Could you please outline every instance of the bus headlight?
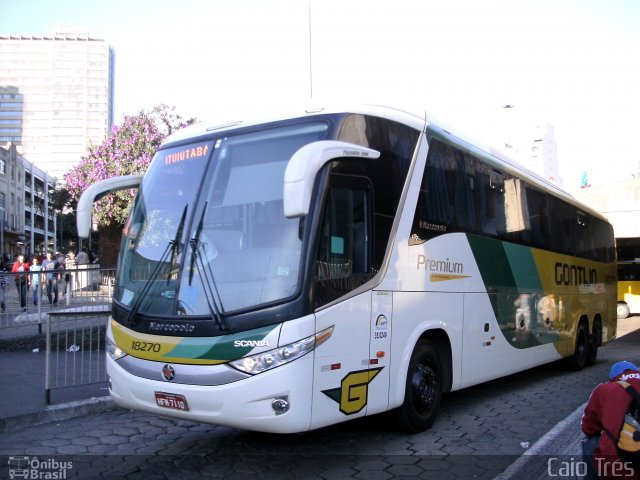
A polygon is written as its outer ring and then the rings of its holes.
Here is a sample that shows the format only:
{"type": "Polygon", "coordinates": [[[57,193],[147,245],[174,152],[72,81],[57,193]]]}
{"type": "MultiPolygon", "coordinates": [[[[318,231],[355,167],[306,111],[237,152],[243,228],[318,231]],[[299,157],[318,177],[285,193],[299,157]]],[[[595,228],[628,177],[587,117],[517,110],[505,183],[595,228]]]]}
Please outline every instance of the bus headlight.
{"type": "Polygon", "coordinates": [[[276,349],[245,357],[229,362],[229,365],[246,373],[254,375],[277,367],[297,359],[305,355],[313,350],[326,341],[333,333],[334,325],[313,335],[289,344],[279,347],[276,349]]]}
{"type": "Polygon", "coordinates": [[[111,359],[116,360],[116,361],[123,357],[127,355],[124,351],[117,346],[111,339],[107,337],[106,342],[106,350],[111,359]]]}

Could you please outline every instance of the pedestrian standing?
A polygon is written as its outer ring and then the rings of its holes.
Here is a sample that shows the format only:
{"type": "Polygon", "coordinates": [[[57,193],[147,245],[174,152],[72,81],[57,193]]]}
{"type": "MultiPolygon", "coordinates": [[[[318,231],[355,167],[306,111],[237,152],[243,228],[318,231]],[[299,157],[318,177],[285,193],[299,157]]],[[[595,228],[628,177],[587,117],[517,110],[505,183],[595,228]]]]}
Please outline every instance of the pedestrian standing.
{"type": "Polygon", "coordinates": [[[90,259],[88,253],[83,249],[78,253],[77,258],[77,263],[80,265],[88,264],[90,263],[90,259]]]}
{"type": "Polygon", "coordinates": [[[56,252],[56,256],[55,256],[58,262],[58,268],[62,270],[66,269],[65,268],[65,256],[64,254],[60,252],[56,252]]]}
{"type": "Polygon", "coordinates": [[[28,274],[24,272],[28,272],[30,268],[28,263],[25,260],[24,255],[19,254],[12,268],[12,272],[16,274],[15,278],[15,282],[18,292],[20,300],[20,305],[23,312],[26,311],[27,296],[27,292],[29,284],[28,274]]]}
{"type": "Polygon", "coordinates": [[[64,295],[66,295],[73,292],[73,283],[74,283],[77,266],[77,262],[75,253],[72,249],[68,254],[65,260],[65,267],[64,267],[66,271],[65,276],[65,284],[64,295]]]}
{"type": "Polygon", "coordinates": [[[53,258],[53,253],[49,251],[47,254],[47,259],[42,262],[43,269],[46,273],[46,283],[47,295],[50,305],[57,305],[58,301],[58,274],[59,264],[57,260],[53,258]]]}
{"type": "Polygon", "coordinates": [[[33,301],[34,305],[38,305],[41,295],[41,285],[42,285],[40,272],[44,269],[39,263],[38,258],[34,256],[32,262],[30,269],[33,273],[31,277],[31,282],[33,289],[32,293],[33,297],[33,301]]]}
{"type": "Polygon", "coordinates": [[[1,313],[4,313],[6,308],[6,288],[8,283],[6,271],[7,267],[6,268],[6,264],[3,260],[0,264],[0,303],[1,313]]]}

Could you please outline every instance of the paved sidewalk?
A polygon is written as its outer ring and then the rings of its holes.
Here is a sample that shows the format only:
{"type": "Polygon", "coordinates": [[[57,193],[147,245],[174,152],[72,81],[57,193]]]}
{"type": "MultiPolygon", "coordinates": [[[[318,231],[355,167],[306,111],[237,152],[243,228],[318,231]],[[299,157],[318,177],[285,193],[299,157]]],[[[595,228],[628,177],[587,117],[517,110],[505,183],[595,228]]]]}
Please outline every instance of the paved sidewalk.
{"type": "Polygon", "coordinates": [[[51,404],[47,404],[45,390],[45,351],[33,352],[10,352],[0,351],[0,383],[4,393],[0,397],[0,431],[8,430],[66,419],[99,411],[104,411],[115,407],[108,394],[107,385],[103,383],[51,390],[50,395],[51,404]]]}
{"type": "Polygon", "coordinates": [[[109,396],[106,382],[72,387],[51,389],[47,403],[45,375],[45,335],[39,333],[37,324],[17,327],[3,327],[0,331],[0,383],[3,393],[0,397],[0,432],[30,426],[53,422],[115,408],[109,396]]]}
{"type": "MultiPolygon", "coordinates": [[[[88,344],[97,340],[100,322],[106,323],[106,313],[103,321],[93,314],[108,311],[110,300],[110,289],[102,286],[98,289],[77,289],[65,295],[65,288],[62,282],[59,289],[58,306],[50,305],[45,295],[38,303],[32,301],[33,290],[29,291],[26,312],[20,306],[17,290],[11,286],[7,287],[5,299],[6,310],[0,314],[0,383],[3,393],[0,397],[0,431],[55,421],[86,414],[93,409],[102,409],[112,405],[105,382],[75,387],[54,388],[50,390],[47,403],[45,368],[46,333],[48,316],[67,312],[74,315],[79,311],[88,313],[88,317],[80,316],[76,321],[65,317],[52,322],[52,338],[61,341],[64,346],[68,340],[70,348],[75,342],[83,346],[85,350],[76,354],[71,349],[58,357],[57,370],[54,385],[67,385],[86,382],[83,376],[83,381],[61,378],[67,372],[65,361],[69,361],[71,366],[79,365],[91,355],[95,358],[104,355],[104,346],[88,344]],[[87,341],[86,334],[91,341],[87,341]]],[[[82,369],[83,375],[96,375],[96,363],[91,363],[82,369]]]]}
{"type": "MultiPolygon", "coordinates": [[[[18,342],[17,352],[0,349],[0,361],[4,367],[0,371],[0,381],[11,395],[0,396],[0,430],[16,430],[26,426],[55,422],[75,417],[88,416],[80,428],[105,421],[103,416],[90,417],[92,413],[116,409],[115,405],[106,395],[105,386],[100,384],[81,388],[74,391],[58,390],[52,393],[53,406],[46,405],[44,393],[44,350],[33,352],[29,343],[18,342]]],[[[581,434],[579,428],[579,421],[584,405],[580,405],[567,417],[554,426],[543,436],[531,446],[522,446],[524,453],[497,478],[501,480],[527,478],[549,478],[549,456],[579,459],[581,434]]],[[[616,353],[615,357],[632,355],[637,362],[637,347],[640,343],[640,316],[619,321],[619,334],[622,338],[604,350],[600,364],[585,371],[594,382],[606,380],[600,377],[608,372],[607,357],[611,357],[612,347],[616,353]]],[[[109,416],[121,416],[129,421],[133,417],[139,420],[145,416],[133,416],[125,411],[113,411],[109,416]]],[[[447,439],[447,443],[458,452],[464,449],[455,444],[454,439],[447,439]]],[[[429,444],[417,444],[429,458],[436,458],[427,453],[429,444]]],[[[120,446],[130,452],[131,445],[126,442],[135,440],[131,437],[120,446]]],[[[229,434],[227,429],[216,429],[216,436],[229,434]]],[[[211,431],[212,427],[196,425],[193,429],[211,431]]],[[[165,421],[154,416],[150,422],[154,424],[165,421]]],[[[409,439],[403,436],[394,440],[403,443],[409,439]]],[[[203,440],[209,446],[212,433],[203,440]]],[[[386,449],[392,448],[394,444],[384,444],[386,449]]],[[[314,434],[319,438],[324,438],[321,432],[314,434]]],[[[231,436],[245,435],[239,431],[231,436]]],[[[447,452],[447,446],[438,453],[447,452]]],[[[22,429],[28,433],[33,429],[22,429]]],[[[51,435],[58,437],[59,431],[51,435]]],[[[340,433],[340,427],[333,431],[340,433]]]]}
{"type": "MultiPolygon", "coordinates": [[[[587,403],[586,398],[584,403],[577,408],[563,420],[556,425],[525,452],[504,472],[493,480],[517,480],[523,478],[541,480],[545,480],[551,477],[560,477],[571,480],[583,478],[580,474],[582,455],[581,443],[584,436],[581,430],[581,418],[587,403]],[[564,465],[569,474],[559,475],[558,469],[564,465]]],[[[640,337],[640,316],[634,316],[618,321],[618,327],[617,338],[626,343],[631,343],[635,345],[640,337]]],[[[628,359],[637,363],[637,358],[628,359]]],[[[602,378],[603,383],[607,378],[602,378]]]]}

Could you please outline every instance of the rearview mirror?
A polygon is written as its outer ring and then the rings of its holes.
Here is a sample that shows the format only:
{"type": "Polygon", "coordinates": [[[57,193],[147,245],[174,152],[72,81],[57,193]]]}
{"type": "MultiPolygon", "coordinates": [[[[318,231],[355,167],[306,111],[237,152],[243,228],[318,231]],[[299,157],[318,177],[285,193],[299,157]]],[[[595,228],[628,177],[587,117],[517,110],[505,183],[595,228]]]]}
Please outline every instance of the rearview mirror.
{"type": "Polygon", "coordinates": [[[91,226],[91,214],[93,203],[106,195],[115,191],[139,187],[143,177],[142,173],[136,175],[129,175],[110,178],[95,183],[86,189],[81,196],[78,202],[77,209],[77,226],[78,236],[82,238],[88,238],[91,226]]]}
{"type": "Polygon", "coordinates": [[[326,140],[311,143],[304,146],[294,153],[287,165],[284,176],[284,190],[283,194],[284,214],[288,219],[303,216],[309,213],[311,195],[316,175],[325,164],[336,158],[364,158],[377,159],[381,155],[378,151],[347,142],[326,140]]]}

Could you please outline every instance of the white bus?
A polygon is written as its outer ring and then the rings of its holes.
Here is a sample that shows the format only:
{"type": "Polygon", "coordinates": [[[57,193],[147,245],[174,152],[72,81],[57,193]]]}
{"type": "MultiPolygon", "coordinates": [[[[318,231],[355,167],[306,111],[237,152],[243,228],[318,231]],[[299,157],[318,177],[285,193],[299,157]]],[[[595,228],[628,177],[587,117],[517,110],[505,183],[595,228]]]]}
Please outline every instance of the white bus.
{"type": "Polygon", "coordinates": [[[107,339],[109,388],[114,401],[121,406],[191,420],[267,432],[300,432],[391,410],[405,430],[415,432],[428,428],[436,416],[443,394],[563,358],[574,370],[595,363],[598,347],[616,336],[616,268],[613,230],[604,218],[549,183],[502,157],[429,120],[425,113],[375,106],[342,110],[318,109],[262,122],[240,122],[219,126],[193,126],[169,136],[159,149],[145,175],[106,180],[88,188],[78,204],[79,235],[88,234],[92,202],[107,192],[141,184],[123,235],[107,339]]]}

